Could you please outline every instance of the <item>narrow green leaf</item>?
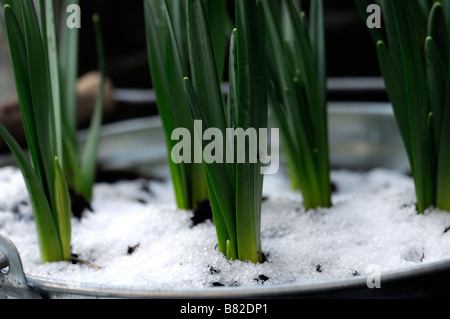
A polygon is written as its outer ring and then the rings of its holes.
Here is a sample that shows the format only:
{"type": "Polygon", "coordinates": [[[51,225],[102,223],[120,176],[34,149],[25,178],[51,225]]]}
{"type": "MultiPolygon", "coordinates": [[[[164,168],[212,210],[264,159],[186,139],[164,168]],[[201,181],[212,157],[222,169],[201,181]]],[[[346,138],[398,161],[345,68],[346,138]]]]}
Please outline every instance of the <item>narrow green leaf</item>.
{"type": "Polygon", "coordinates": [[[417,38],[423,43],[427,35],[427,25],[429,10],[430,12],[429,4],[425,4],[424,0],[417,0],[413,1],[408,1],[409,6],[410,10],[409,14],[411,15],[414,25],[417,38]]]}
{"type": "MultiPolygon", "coordinates": [[[[188,68],[184,62],[184,48],[179,46],[180,40],[177,41],[176,26],[176,23],[172,22],[178,20],[173,20],[166,0],[164,14],[166,20],[165,29],[166,27],[167,36],[165,40],[166,44],[166,59],[167,69],[171,71],[167,75],[172,87],[178,92],[184,92],[182,80],[186,74],[188,68]]],[[[187,115],[189,113],[187,107],[177,107],[176,109],[177,115],[181,118],[176,121],[185,126],[182,127],[188,127],[188,124],[191,122],[187,115]]],[[[177,95],[177,99],[176,103],[185,106],[183,94],[177,95]]]]}
{"type": "Polygon", "coordinates": [[[418,200],[418,206],[419,212],[423,212],[434,203],[434,185],[432,173],[433,160],[422,155],[428,154],[430,150],[431,141],[427,140],[427,134],[422,134],[428,129],[427,122],[429,111],[423,63],[420,48],[417,42],[417,33],[415,30],[415,24],[412,18],[413,14],[410,2],[405,2],[398,0],[392,0],[394,15],[399,35],[404,71],[404,75],[406,91],[406,99],[409,112],[410,126],[415,128],[411,132],[411,148],[414,159],[414,168],[416,189],[418,200]]]}
{"type": "MultiPolygon", "coordinates": [[[[433,6],[430,13],[428,23],[428,37],[432,38],[438,51],[439,56],[435,58],[442,67],[442,72],[446,72],[448,65],[448,58],[450,50],[450,45],[448,39],[448,35],[449,31],[447,30],[445,18],[443,8],[441,2],[436,2],[433,6]]],[[[439,83],[444,83],[442,82],[436,82],[439,83]]]]}
{"type": "MultiPolygon", "coordinates": [[[[159,114],[162,121],[168,150],[172,149],[173,143],[171,136],[173,131],[176,127],[174,122],[176,117],[172,116],[175,109],[173,99],[173,91],[170,86],[168,75],[164,66],[166,65],[162,46],[160,38],[159,26],[157,24],[159,20],[163,20],[158,23],[165,23],[166,19],[161,19],[157,20],[158,15],[154,14],[153,10],[157,10],[152,7],[156,5],[155,1],[146,0],[144,3],[144,8],[146,28],[147,49],[151,76],[153,80],[153,86],[156,93],[157,102],[159,114]]],[[[184,166],[175,164],[171,159],[169,150],[168,157],[177,205],[180,209],[185,209],[189,208],[189,199],[186,191],[188,187],[186,179],[186,172],[184,166]]]]}
{"type": "MultiPolygon", "coordinates": [[[[61,114],[63,120],[64,126],[68,127],[68,132],[71,138],[75,139],[77,128],[77,108],[76,85],[78,74],[79,28],[68,28],[63,13],[61,19],[61,24],[59,29],[61,34],[59,45],[59,72],[61,96],[61,104],[65,107],[62,107],[61,114]]],[[[63,8],[67,8],[71,4],[79,5],[79,0],[64,0],[63,8]]]]}
{"type": "Polygon", "coordinates": [[[223,109],[223,99],[215,61],[215,56],[212,39],[208,24],[208,20],[202,0],[188,0],[188,8],[187,12],[188,22],[188,35],[189,53],[191,68],[192,83],[198,95],[202,105],[205,107],[204,111],[209,123],[211,127],[226,128],[226,123],[223,110],[221,113],[217,108],[219,105],[223,109]]]}
{"type": "Polygon", "coordinates": [[[41,25],[45,25],[45,32],[43,32],[43,38],[44,46],[46,46],[46,55],[48,59],[49,77],[50,82],[53,108],[52,110],[54,126],[54,140],[55,153],[61,163],[64,163],[62,140],[62,133],[61,96],[58,61],[57,41],[56,37],[55,18],[54,7],[53,0],[45,0],[45,6],[40,7],[41,11],[46,13],[42,15],[45,20],[41,22],[41,25]]]}
{"type": "Polygon", "coordinates": [[[41,172],[40,168],[43,166],[39,151],[38,136],[36,125],[34,118],[33,104],[32,100],[31,91],[29,83],[28,64],[25,41],[21,31],[21,28],[15,14],[10,5],[6,5],[4,10],[5,14],[5,23],[7,28],[7,32],[13,67],[15,78],[16,88],[18,95],[22,118],[29,149],[35,171],[39,179],[41,179],[41,172]]]}
{"type": "Polygon", "coordinates": [[[377,50],[379,63],[384,80],[386,89],[394,111],[395,116],[405,147],[410,162],[412,167],[410,168],[414,171],[414,160],[412,156],[411,135],[411,129],[409,120],[408,109],[406,103],[406,94],[404,81],[403,77],[397,68],[398,66],[393,60],[386,45],[382,40],[377,43],[377,50]]]}
{"type": "MultiPolygon", "coordinates": [[[[63,9],[60,18],[61,22],[59,28],[60,34],[58,52],[58,67],[59,71],[61,108],[62,139],[64,159],[62,165],[68,186],[80,194],[85,184],[78,159],[79,155],[79,151],[77,137],[78,122],[76,89],[78,74],[78,70],[79,32],[79,28],[71,28],[67,27],[66,13],[63,9]]],[[[66,8],[71,4],[79,5],[79,0],[64,0],[62,8],[66,8]]]]}
{"type": "MultiPolygon", "coordinates": [[[[218,79],[213,43],[209,29],[208,21],[202,0],[188,0],[187,11],[189,56],[191,68],[192,82],[199,99],[208,126],[217,128],[224,132],[226,128],[226,122],[224,111],[224,102],[221,90],[221,84],[218,79]]],[[[228,175],[228,181],[233,181],[233,170],[231,164],[225,163],[226,170],[228,175]]]]}
{"type": "Polygon", "coordinates": [[[226,113],[227,125],[228,128],[233,128],[237,127],[237,119],[238,97],[237,93],[238,89],[237,86],[238,82],[237,51],[237,45],[236,41],[237,35],[237,31],[235,28],[232,33],[230,43],[229,66],[229,86],[227,102],[227,108],[225,112],[226,113]]]}
{"type": "Polygon", "coordinates": [[[301,117],[300,112],[300,102],[297,95],[293,77],[292,76],[292,69],[288,64],[285,58],[284,46],[281,40],[283,36],[281,33],[279,12],[274,1],[262,1],[262,5],[264,13],[267,39],[266,51],[267,61],[267,71],[270,81],[275,88],[275,94],[281,102],[276,105],[283,108],[279,111],[286,115],[283,117],[286,119],[285,124],[290,132],[291,136],[297,136],[294,140],[298,148],[305,143],[300,142],[299,135],[303,135],[303,127],[297,123],[301,117]]]}
{"type": "Polygon", "coordinates": [[[266,36],[266,40],[267,72],[272,83],[277,86],[276,94],[280,95],[280,99],[286,100],[284,104],[287,119],[298,118],[288,106],[295,103],[295,101],[289,101],[290,96],[279,93],[293,90],[291,73],[291,69],[284,58],[283,44],[282,40],[283,36],[281,26],[280,10],[277,6],[275,1],[262,1],[262,5],[265,19],[266,36]]]}
{"type": "Polygon", "coordinates": [[[383,12],[383,19],[388,41],[387,46],[382,40],[377,43],[379,62],[400,132],[406,148],[414,179],[419,213],[423,213],[427,208],[440,202],[445,204],[444,197],[448,195],[450,187],[444,181],[448,179],[448,153],[445,149],[448,145],[446,126],[448,117],[446,106],[450,104],[448,94],[450,78],[449,55],[450,50],[449,43],[448,21],[450,17],[450,7],[448,1],[440,1],[418,0],[412,1],[390,0],[378,0],[383,12]]]}
{"type": "Polygon", "coordinates": [[[235,249],[234,249],[230,240],[228,240],[226,244],[227,245],[226,256],[228,260],[234,260],[238,258],[235,252],[235,249]]]}
{"type": "Polygon", "coordinates": [[[66,160],[63,167],[64,175],[66,179],[67,183],[72,190],[75,191],[81,195],[84,189],[86,184],[78,159],[78,144],[72,145],[76,142],[71,138],[71,132],[68,132],[68,126],[63,126],[64,131],[63,140],[63,151],[66,156],[66,160]]]}
{"type": "Polygon", "coordinates": [[[326,96],[321,95],[321,86],[317,72],[314,66],[314,59],[312,55],[312,50],[310,45],[308,29],[304,15],[301,17],[295,14],[295,9],[291,1],[287,0],[289,8],[289,14],[293,25],[297,25],[300,27],[296,31],[296,37],[298,44],[296,49],[298,53],[301,72],[306,94],[306,102],[311,116],[310,120],[314,128],[314,132],[307,132],[308,135],[314,134],[314,147],[312,150],[314,158],[309,165],[311,166],[310,170],[316,171],[317,177],[317,181],[310,179],[313,189],[317,189],[313,193],[318,194],[322,208],[331,206],[331,191],[329,171],[328,129],[327,126],[327,113],[325,100],[326,96]]]}
{"type": "Polygon", "coordinates": [[[97,157],[100,139],[104,99],[105,72],[105,64],[103,44],[103,40],[100,23],[98,15],[94,15],[93,19],[96,35],[99,69],[101,76],[100,84],[98,90],[96,103],[90,126],[86,145],[83,154],[81,168],[83,172],[84,180],[86,184],[85,189],[83,194],[87,200],[91,201],[92,197],[93,186],[95,181],[97,161],[97,157]]]}
{"type": "MultiPolygon", "coordinates": [[[[187,41],[186,18],[186,6],[187,0],[166,0],[166,5],[172,19],[175,23],[172,23],[173,31],[175,35],[175,38],[177,42],[177,46],[182,54],[183,58],[187,53],[187,41]]],[[[184,70],[184,76],[188,75],[187,74],[188,70],[184,70]]],[[[184,63],[185,67],[187,67],[187,63],[184,63]]]]}
{"type": "Polygon", "coordinates": [[[209,195],[214,224],[216,231],[218,242],[218,247],[220,252],[227,256],[231,250],[235,255],[235,249],[231,249],[231,245],[228,245],[230,236],[228,230],[227,225],[224,219],[219,202],[218,201],[217,196],[221,196],[221,194],[216,194],[213,184],[212,185],[211,177],[207,176],[206,178],[208,190],[210,190],[209,195]]]}
{"type": "Polygon", "coordinates": [[[434,145],[439,148],[440,144],[444,108],[445,94],[446,74],[444,72],[445,69],[441,62],[442,60],[438,49],[432,37],[427,37],[425,44],[425,54],[427,69],[428,86],[431,109],[433,116],[434,145]]]}
{"type": "Polygon", "coordinates": [[[10,149],[23,175],[26,186],[29,194],[37,230],[42,261],[47,262],[58,261],[63,260],[63,251],[61,245],[57,227],[42,184],[19,145],[16,141],[0,122],[0,134],[10,149]]]}
{"type": "Polygon", "coordinates": [[[447,74],[445,98],[445,110],[444,110],[442,127],[441,138],[439,148],[437,175],[437,187],[436,204],[438,208],[445,210],[450,211],[450,178],[449,180],[450,172],[450,119],[450,55],[449,57],[449,65],[447,74]]]}
{"type": "MultiPolygon", "coordinates": [[[[443,0],[445,1],[440,1],[443,8],[445,18],[447,26],[447,30],[450,29],[450,2],[447,0],[448,1],[443,0]]],[[[450,43],[450,32],[448,32],[448,43],[450,43]]]]}
{"type": "Polygon", "coordinates": [[[71,201],[66,181],[57,157],[55,159],[56,174],[55,175],[55,198],[56,206],[57,218],[56,222],[59,230],[59,236],[60,238],[63,256],[63,260],[70,260],[71,252],[71,201]]]}
{"type": "Polygon", "coordinates": [[[55,127],[51,89],[51,83],[46,50],[44,46],[34,5],[32,1],[20,1],[22,7],[24,36],[28,62],[29,81],[33,105],[34,119],[37,130],[37,140],[39,144],[39,152],[44,169],[44,177],[45,175],[44,188],[49,198],[52,209],[54,209],[54,194],[53,183],[55,174],[54,161],[54,157],[56,149],[55,142],[55,127]]]}
{"type": "Polygon", "coordinates": [[[402,54],[400,46],[400,42],[394,15],[393,4],[392,0],[378,0],[379,3],[382,10],[384,24],[384,28],[387,37],[386,41],[389,53],[391,56],[392,60],[397,62],[396,66],[398,69],[399,73],[403,75],[403,66],[400,62],[402,59],[402,54]]]}
{"type": "MultiPolygon", "coordinates": [[[[189,177],[190,181],[190,187],[189,191],[191,195],[190,196],[190,204],[189,208],[193,209],[197,208],[199,204],[209,199],[209,194],[206,179],[206,173],[204,168],[201,163],[193,163],[189,166],[190,168],[190,173],[189,177]]],[[[193,134],[190,136],[194,136],[193,134]]]]}
{"type": "Polygon", "coordinates": [[[42,38],[44,45],[44,49],[46,57],[47,61],[48,59],[48,53],[47,38],[48,40],[47,29],[48,26],[47,21],[47,13],[46,2],[49,0],[39,0],[39,4],[40,22],[40,27],[42,38]]]}
{"type": "Polygon", "coordinates": [[[205,4],[206,14],[207,14],[214,48],[215,56],[217,67],[218,77],[219,81],[223,81],[224,68],[225,64],[226,48],[226,30],[227,0],[203,0],[205,4]]]}
{"type": "MultiPolygon", "coordinates": [[[[298,60],[300,65],[298,67],[301,71],[306,94],[308,107],[310,111],[312,123],[314,123],[319,128],[315,133],[319,135],[317,140],[324,140],[323,136],[326,132],[324,117],[325,113],[323,99],[320,92],[318,82],[319,84],[319,77],[315,68],[313,53],[309,39],[308,29],[305,17],[301,20],[299,16],[291,13],[290,17],[295,25],[299,26],[296,33],[296,38],[298,42],[298,49],[297,51],[299,59],[298,60]]],[[[290,0],[288,3],[290,5],[289,12],[295,12],[290,0]]]]}
{"type": "MultiPolygon", "coordinates": [[[[21,29],[21,32],[23,32],[22,26],[23,28],[23,22],[22,7],[20,1],[12,0],[0,0],[1,2],[2,8],[4,8],[6,12],[6,7],[14,13],[17,19],[21,29]]],[[[5,26],[6,28],[6,24],[5,22],[5,26]]]]}
{"type": "MultiPolygon", "coordinates": [[[[230,41],[229,58],[229,87],[227,100],[225,113],[226,117],[227,124],[227,128],[231,128],[235,129],[238,125],[238,81],[239,83],[238,74],[238,67],[237,44],[237,31],[235,28],[232,33],[230,41]]],[[[234,149],[234,163],[236,163],[237,157],[237,153],[236,146],[234,142],[234,138],[226,138],[226,144],[227,149],[234,149]]],[[[236,166],[233,166],[233,172],[231,178],[231,183],[235,185],[236,181],[236,166]]]]}
{"type": "Polygon", "coordinates": [[[275,121],[280,129],[282,140],[282,148],[286,157],[292,185],[295,190],[297,185],[303,195],[306,207],[310,207],[314,204],[308,202],[311,197],[309,185],[308,176],[305,174],[306,170],[302,155],[298,153],[298,149],[292,138],[292,136],[286,125],[285,126],[286,120],[285,116],[282,112],[282,108],[279,104],[281,103],[276,99],[276,94],[272,85],[268,85],[268,95],[269,105],[273,111],[275,121]]]}
{"type": "MultiPolygon", "coordinates": [[[[220,209],[225,226],[226,224],[227,233],[231,242],[232,247],[237,248],[236,239],[236,223],[235,208],[234,204],[235,200],[235,186],[231,183],[224,163],[213,163],[209,164],[204,161],[204,165],[208,179],[208,186],[209,192],[215,201],[220,209]]],[[[194,120],[201,120],[203,124],[203,129],[213,128],[210,123],[204,112],[204,108],[194,88],[189,79],[186,78],[184,81],[188,103],[194,120]]],[[[203,139],[203,135],[198,137],[203,141],[203,148],[206,143],[203,139]]],[[[218,232],[223,231],[219,227],[218,232]]],[[[217,236],[221,237],[224,235],[220,234],[217,236]]],[[[203,132],[198,132],[198,134],[203,134],[203,132]]],[[[219,109],[222,109],[221,104],[219,109]]]]}
{"type": "MultiPolygon", "coordinates": [[[[325,28],[323,6],[323,0],[312,0],[311,4],[310,23],[310,37],[312,54],[315,61],[316,68],[318,76],[318,81],[320,88],[320,94],[323,98],[327,96],[327,86],[326,57],[325,28]]],[[[323,99],[323,103],[325,104],[325,99],[323,99]]]]}
{"type": "MultiPolygon", "coordinates": [[[[45,1],[40,1],[42,22],[40,27],[38,20],[34,3],[30,1],[14,2],[14,6],[6,5],[5,10],[9,40],[22,116],[33,165],[28,162],[17,143],[2,126],[2,134],[16,159],[24,177],[32,204],[42,255],[43,262],[66,260],[70,258],[66,248],[70,246],[70,233],[60,234],[59,222],[60,216],[58,211],[61,207],[59,199],[60,194],[55,190],[55,182],[57,178],[54,157],[62,147],[62,142],[59,143],[60,147],[58,151],[58,141],[62,138],[62,132],[57,130],[61,118],[55,117],[57,110],[54,106],[52,90],[59,90],[58,72],[57,65],[53,60],[56,56],[56,37],[54,27],[52,2],[47,4],[51,7],[45,8],[45,1]],[[61,234],[64,238],[64,243],[61,242],[61,234]]],[[[70,207],[68,213],[70,220],[70,207]]]]}
{"type": "MultiPolygon", "coordinates": [[[[259,7],[256,1],[236,1],[237,41],[238,71],[238,127],[246,130],[250,128],[259,130],[268,128],[267,92],[267,81],[265,65],[265,29],[259,7]]],[[[238,252],[239,260],[249,260],[255,263],[262,261],[260,237],[261,201],[262,196],[263,178],[261,171],[261,162],[250,163],[250,141],[245,140],[245,153],[246,163],[236,163],[236,221],[238,252]]]]}
{"type": "MultiPolygon", "coordinates": [[[[298,176],[293,181],[298,181],[302,192],[306,209],[315,208],[319,206],[327,206],[330,200],[321,198],[327,198],[326,192],[331,194],[331,187],[326,185],[322,187],[318,186],[320,178],[316,168],[318,152],[315,143],[320,134],[327,135],[326,131],[317,135],[313,128],[313,124],[317,127],[327,125],[314,120],[310,114],[315,114],[317,117],[318,112],[326,112],[321,101],[320,92],[318,88],[317,73],[311,52],[309,32],[305,23],[300,20],[299,14],[293,1],[283,1],[286,6],[283,12],[285,22],[284,27],[285,34],[281,34],[279,11],[274,3],[270,1],[262,1],[266,24],[268,45],[266,45],[268,73],[270,81],[269,100],[275,115],[280,122],[279,126],[283,127],[282,134],[283,143],[290,165],[297,168],[293,173],[298,176]],[[316,96],[316,104],[309,104],[306,94],[306,81],[312,81],[306,77],[312,71],[317,80],[308,84],[315,87],[309,93],[310,97],[316,96]],[[305,62],[302,50],[308,50],[308,56],[309,62],[305,62]],[[305,45],[300,45],[300,31],[305,45]],[[303,69],[303,63],[308,64],[309,71],[303,69]],[[292,148],[289,152],[286,148],[292,148]],[[282,39],[286,39],[283,44],[282,39]]],[[[326,172],[322,177],[327,180],[326,172]]],[[[326,155],[327,151],[319,155],[326,155]]]]}
{"type": "MultiPolygon", "coordinates": [[[[173,111],[174,122],[176,126],[188,129],[192,137],[194,134],[194,130],[192,122],[192,118],[186,101],[183,80],[185,73],[188,68],[183,57],[183,51],[178,45],[182,40],[177,41],[176,36],[174,22],[168,9],[166,0],[166,8],[165,12],[166,20],[166,27],[168,32],[168,36],[166,48],[166,64],[167,76],[173,91],[178,93],[173,94],[173,104],[169,106],[173,111]]],[[[188,201],[188,208],[196,208],[197,204],[202,202],[209,197],[206,182],[206,176],[204,170],[203,165],[198,163],[181,163],[183,166],[182,170],[186,176],[186,189],[188,201]]],[[[195,151],[194,146],[192,146],[192,153],[195,151]]]]}
{"type": "Polygon", "coordinates": [[[146,19],[147,41],[150,69],[157,98],[158,109],[162,120],[169,153],[169,162],[178,208],[183,209],[191,209],[196,207],[198,202],[202,202],[208,198],[208,194],[204,169],[202,164],[194,163],[174,163],[170,155],[170,151],[176,143],[171,140],[172,131],[177,128],[187,128],[193,136],[193,126],[190,111],[185,97],[183,79],[189,68],[184,54],[187,47],[187,33],[183,26],[186,15],[186,1],[161,0],[163,1],[144,1],[146,19]]]}
{"type": "Polygon", "coordinates": [[[430,7],[431,5],[429,0],[417,0],[418,4],[418,5],[425,16],[428,16],[429,10],[430,12],[430,7]]]}

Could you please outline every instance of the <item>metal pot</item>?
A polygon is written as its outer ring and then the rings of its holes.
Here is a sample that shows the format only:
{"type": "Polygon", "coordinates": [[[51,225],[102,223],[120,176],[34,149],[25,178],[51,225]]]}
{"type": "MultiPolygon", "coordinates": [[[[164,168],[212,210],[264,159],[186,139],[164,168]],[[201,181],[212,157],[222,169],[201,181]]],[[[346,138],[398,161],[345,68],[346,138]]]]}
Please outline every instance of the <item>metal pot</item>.
{"type": "MultiPolygon", "coordinates": [[[[412,268],[381,273],[379,277],[381,286],[371,288],[371,277],[357,276],[351,278],[317,282],[310,282],[253,288],[233,287],[217,287],[198,289],[161,289],[111,286],[107,285],[80,284],[75,286],[65,282],[50,280],[24,274],[18,253],[13,244],[7,239],[0,237],[0,287],[0,297],[15,298],[160,298],[296,298],[411,298],[450,297],[450,260],[416,266],[412,268]],[[5,272],[7,264],[9,272],[5,272]]],[[[334,102],[329,104],[329,125],[331,161],[331,167],[364,170],[379,167],[395,169],[407,172],[409,168],[405,151],[389,103],[334,102]]],[[[104,125],[99,157],[100,164],[106,169],[134,169],[158,176],[162,171],[168,172],[166,160],[167,156],[162,127],[158,117],[148,117],[104,125]]]]}
{"type": "Polygon", "coordinates": [[[332,298],[442,298],[450,297],[450,260],[443,261],[402,270],[383,273],[380,276],[380,286],[371,288],[371,277],[355,277],[348,279],[339,279],[327,281],[312,282],[253,288],[229,287],[193,289],[161,289],[126,287],[107,285],[80,284],[75,286],[64,282],[45,279],[32,276],[26,276],[23,272],[20,258],[16,249],[10,241],[0,236],[0,250],[7,258],[0,258],[0,268],[9,262],[9,274],[0,273],[0,298],[126,298],[142,298],[213,299],[268,298],[272,299],[285,298],[298,298],[309,299],[332,298]]]}

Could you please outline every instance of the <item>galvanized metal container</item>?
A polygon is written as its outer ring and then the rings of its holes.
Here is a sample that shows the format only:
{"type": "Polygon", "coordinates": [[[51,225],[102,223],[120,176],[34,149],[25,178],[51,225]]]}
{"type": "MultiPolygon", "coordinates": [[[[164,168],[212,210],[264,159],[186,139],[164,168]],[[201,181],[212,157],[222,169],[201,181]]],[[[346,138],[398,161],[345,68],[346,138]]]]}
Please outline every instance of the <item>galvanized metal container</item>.
{"type": "MultiPolygon", "coordinates": [[[[411,298],[450,297],[450,259],[401,270],[381,273],[381,288],[369,288],[370,278],[362,276],[345,279],[338,278],[330,281],[310,282],[253,288],[235,287],[218,287],[198,289],[162,289],[101,285],[82,283],[75,285],[64,282],[35,277],[23,273],[20,257],[13,244],[7,239],[0,237],[0,281],[0,297],[9,298],[222,298],[394,298],[411,298]]],[[[396,169],[407,172],[409,167],[403,145],[389,103],[338,102],[329,104],[329,116],[331,160],[332,167],[363,170],[380,167],[396,169]]],[[[166,157],[166,147],[159,117],[149,117],[106,125],[103,130],[99,161],[104,168],[115,169],[133,169],[157,175],[167,170],[166,157]]],[[[6,162],[11,159],[2,158],[6,162]]]]}

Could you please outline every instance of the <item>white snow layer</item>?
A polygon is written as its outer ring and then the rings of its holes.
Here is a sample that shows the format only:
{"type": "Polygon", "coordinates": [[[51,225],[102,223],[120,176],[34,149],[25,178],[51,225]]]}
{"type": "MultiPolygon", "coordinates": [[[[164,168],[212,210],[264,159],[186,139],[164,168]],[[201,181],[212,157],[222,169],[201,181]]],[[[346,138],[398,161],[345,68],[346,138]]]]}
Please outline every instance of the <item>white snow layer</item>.
{"type": "Polygon", "coordinates": [[[66,281],[74,285],[82,283],[134,287],[148,287],[157,289],[210,287],[216,283],[226,286],[240,286],[273,285],[349,278],[353,276],[367,274],[376,266],[382,271],[396,270],[450,258],[450,213],[432,209],[421,215],[416,214],[414,186],[411,178],[395,171],[380,169],[368,172],[332,171],[332,179],[339,189],[333,196],[333,208],[305,212],[300,192],[292,191],[284,173],[265,176],[264,195],[269,198],[263,203],[261,230],[262,249],[268,260],[261,264],[238,261],[229,262],[218,252],[215,229],[211,220],[193,227],[191,222],[192,212],[176,210],[171,182],[150,182],[142,180],[95,185],[93,212],[86,212],[82,220],[72,219],[72,251],[80,258],[101,268],[66,262],[41,264],[36,232],[26,190],[20,173],[16,168],[8,167],[0,170],[0,235],[7,237],[17,246],[27,275],[66,281]],[[151,193],[142,190],[143,184],[150,189],[151,193]],[[135,248],[132,254],[127,253],[130,246],[135,248]]]}

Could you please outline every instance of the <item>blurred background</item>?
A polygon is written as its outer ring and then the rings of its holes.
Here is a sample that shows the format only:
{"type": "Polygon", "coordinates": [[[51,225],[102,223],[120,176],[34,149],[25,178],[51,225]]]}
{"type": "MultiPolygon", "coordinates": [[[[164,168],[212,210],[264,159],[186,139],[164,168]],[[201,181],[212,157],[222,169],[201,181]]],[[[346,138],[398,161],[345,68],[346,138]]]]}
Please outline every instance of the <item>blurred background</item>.
{"type": "MultiPolygon", "coordinates": [[[[96,68],[96,61],[92,57],[92,50],[95,46],[90,18],[94,12],[98,12],[102,18],[107,58],[108,73],[117,88],[149,88],[151,84],[147,63],[145,33],[142,1],[127,1],[125,5],[112,5],[110,0],[81,0],[81,4],[83,19],[81,33],[80,74],[96,68]]],[[[352,77],[376,77],[380,76],[374,44],[359,16],[354,4],[354,0],[324,0],[327,48],[328,74],[331,78],[352,77]]],[[[229,0],[229,10],[233,10],[233,0],[229,0]]],[[[308,1],[304,1],[306,9],[308,1]]]]}
{"type": "MultiPolygon", "coordinates": [[[[354,105],[366,107],[366,103],[370,103],[370,113],[374,107],[383,106],[382,122],[353,114],[354,118],[345,113],[330,121],[332,143],[335,149],[332,154],[340,156],[347,161],[350,154],[350,147],[357,147],[356,159],[368,161],[374,157],[384,159],[386,154],[373,147],[374,143],[380,144],[391,139],[397,132],[391,115],[385,113],[388,100],[381,77],[374,43],[360,17],[353,0],[324,0],[327,54],[327,65],[329,93],[330,109],[336,109],[336,105],[354,105]],[[340,133],[341,139],[333,131],[346,127],[347,131],[340,133]]],[[[107,74],[111,81],[111,86],[108,91],[108,106],[104,118],[105,124],[140,118],[147,118],[158,114],[154,98],[147,59],[143,1],[80,0],[82,18],[80,31],[79,74],[81,76],[97,69],[96,47],[92,21],[92,14],[99,13],[103,32],[106,60],[107,74]]],[[[20,131],[20,116],[17,103],[12,102],[15,94],[14,83],[5,36],[0,27],[0,120],[10,129],[20,131]]],[[[151,124],[144,122],[142,126],[142,141],[148,141],[148,128],[151,124]]],[[[388,143],[390,152],[402,146],[397,137],[393,142],[388,143]]],[[[80,127],[85,129],[90,117],[85,115],[80,127]]],[[[112,148],[117,146],[118,137],[115,135],[111,142],[112,148]]],[[[228,0],[228,10],[232,13],[234,0],[228,0]]],[[[88,113],[93,103],[82,103],[88,113]]],[[[0,142],[0,153],[8,152],[7,148],[0,142]]],[[[95,77],[85,82],[86,87],[95,82],[95,77]]],[[[131,129],[139,130],[138,124],[132,122],[131,129]]],[[[303,9],[308,12],[307,1],[303,1],[303,9]]],[[[90,85],[91,93],[95,94],[95,85],[90,85]]],[[[127,147],[124,156],[133,152],[127,147]]],[[[135,149],[143,148],[140,144],[135,149]]],[[[124,132],[123,127],[117,131],[124,132]]],[[[135,135],[130,141],[136,140],[135,135]]],[[[130,143],[127,139],[124,144],[130,143]]]]}
{"type": "MultiPolygon", "coordinates": [[[[116,109],[119,112],[130,95],[123,95],[127,93],[135,93],[135,101],[142,102],[134,108],[115,116],[135,117],[141,115],[153,115],[156,111],[154,105],[149,105],[144,102],[151,96],[146,90],[151,89],[152,85],[148,68],[143,10],[143,2],[139,0],[123,2],[106,0],[80,0],[82,19],[82,27],[80,31],[79,72],[80,76],[97,68],[94,33],[91,18],[94,13],[98,13],[101,17],[106,57],[107,73],[116,89],[112,94],[118,102],[116,109]]],[[[328,75],[330,79],[330,100],[364,99],[385,101],[386,97],[381,87],[380,76],[374,44],[359,16],[354,4],[354,0],[324,0],[326,30],[328,75]],[[348,81],[358,76],[357,81],[348,81]]],[[[0,31],[0,102],[3,102],[15,93],[12,76],[9,70],[9,54],[4,34],[0,31]]],[[[233,10],[233,0],[229,0],[229,11],[233,10]]],[[[304,1],[304,9],[308,10],[307,5],[308,1],[304,1]]]]}

